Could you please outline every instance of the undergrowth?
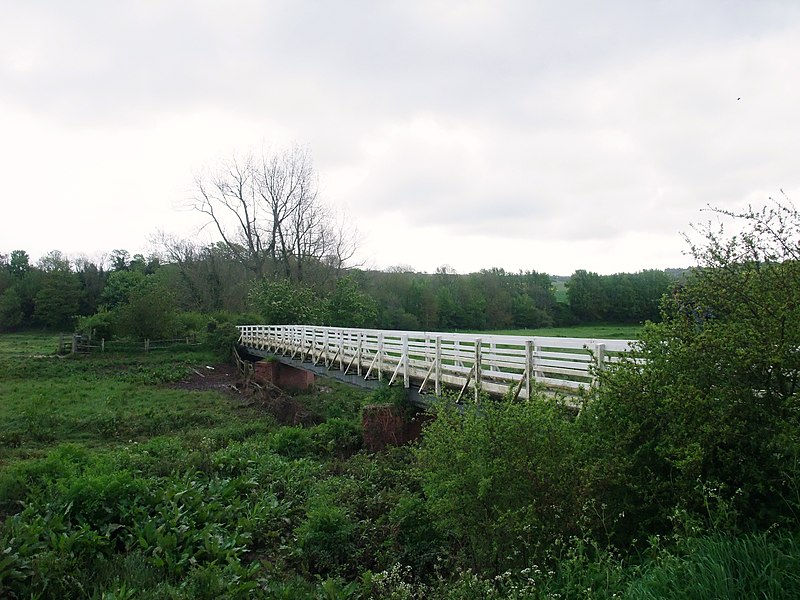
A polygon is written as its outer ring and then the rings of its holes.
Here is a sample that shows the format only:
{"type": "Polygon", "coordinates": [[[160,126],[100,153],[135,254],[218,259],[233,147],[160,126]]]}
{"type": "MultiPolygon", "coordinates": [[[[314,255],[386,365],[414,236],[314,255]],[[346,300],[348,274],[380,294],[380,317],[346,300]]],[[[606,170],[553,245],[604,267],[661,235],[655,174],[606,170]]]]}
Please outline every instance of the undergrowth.
{"type": "MultiPolygon", "coordinates": [[[[719,492],[706,490],[710,517],[704,520],[686,507],[670,507],[671,527],[648,535],[626,512],[631,491],[617,486],[627,466],[592,440],[591,410],[580,415],[552,403],[456,405],[445,403],[432,409],[436,416],[419,443],[370,454],[363,449],[360,410],[372,401],[401,407],[403,395],[391,388],[368,394],[322,380],[314,392],[294,398],[322,421],[310,427],[280,426],[258,403],[233,393],[177,389],[172,385],[214,358],[203,350],[172,354],[104,355],[64,359],[13,354],[0,342],[0,515],[0,590],[9,598],[375,598],[379,599],[568,598],[799,598],[800,549],[794,529],[786,525],[758,532],[738,528],[719,492]]],[[[39,347],[41,339],[20,346],[39,347]]]]}

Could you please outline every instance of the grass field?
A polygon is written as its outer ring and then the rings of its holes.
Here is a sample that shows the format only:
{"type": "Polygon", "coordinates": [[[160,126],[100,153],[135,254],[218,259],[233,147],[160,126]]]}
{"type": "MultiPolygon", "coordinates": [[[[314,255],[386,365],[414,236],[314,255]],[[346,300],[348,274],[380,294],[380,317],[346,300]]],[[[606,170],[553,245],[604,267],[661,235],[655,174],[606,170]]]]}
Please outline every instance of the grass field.
{"type": "Polygon", "coordinates": [[[552,337],[566,337],[600,339],[638,339],[642,326],[626,324],[603,324],[601,325],[583,325],[534,329],[520,329],[498,330],[473,333],[486,333],[500,335],[537,336],[552,337]]]}
{"type": "Polygon", "coordinates": [[[0,463],[18,457],[40,456],[55,445],[69,443],[92,447],[116,445],[159,435],[216,428],[249,421],[250,416],[228,403],[220,403],[218,393],[173,388],[167,385],[181,380],[194,368],[212,364],[216,359],[207,351],[182,351],[167,356],[163,352],[125,356],[109,353],[88,357],[56,357],[57,337],[43,335],[0,335],[0,432],[0,463]]]}

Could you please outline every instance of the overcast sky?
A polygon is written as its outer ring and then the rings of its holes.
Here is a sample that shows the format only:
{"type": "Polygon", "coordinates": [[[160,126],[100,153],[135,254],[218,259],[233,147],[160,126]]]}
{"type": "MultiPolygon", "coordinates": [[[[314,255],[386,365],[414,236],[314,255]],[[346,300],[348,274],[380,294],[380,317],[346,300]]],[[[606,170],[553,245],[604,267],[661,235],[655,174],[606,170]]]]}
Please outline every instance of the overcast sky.
{"type": "Polygon", "coordinates": [[[358,261],[376,269],[401,264],[426,272],[446,264],[463,273],[494,266],[567,274],[581,268],[606,273],[689,265],[681,233],[710,216],[700,210],[708,204],[729,209],[762,203],[782,190],[797,202],[800,197],[800,1],[706,1],[377,1],[143,1],[139,2],[0,0],[0,254],[24,248],[34,259],[52,249],[95,256],[116,248],[147,252],[147,239],[158,230],[206,239],[198,215],[184,209],[196,173],[237,153],[265,146],[307,145],[312,151],[324,199],[350,218],[363,235],[358,261]]]}

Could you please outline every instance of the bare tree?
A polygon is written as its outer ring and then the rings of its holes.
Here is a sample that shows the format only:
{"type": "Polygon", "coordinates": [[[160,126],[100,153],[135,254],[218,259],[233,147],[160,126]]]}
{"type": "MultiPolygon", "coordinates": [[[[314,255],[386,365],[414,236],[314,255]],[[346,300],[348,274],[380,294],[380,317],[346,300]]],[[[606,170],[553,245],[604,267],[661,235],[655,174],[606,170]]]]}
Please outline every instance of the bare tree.
{"type": "Polygon", "coordinates": [[[329,209],[319,200],[317,179],[310,153],[306,148],[297,146],[281,152],[229,159],[214,172],[197,177],[195,181],[196,192],[193,205],[195,209],[207,215],[225,244],[240,263],[259,278],[272,273],[298,280],[304,280],[309,265],[325,265],[339,270],[353,256],[356,246],[355,235],[342,223],[336,223],[329,209]]]}

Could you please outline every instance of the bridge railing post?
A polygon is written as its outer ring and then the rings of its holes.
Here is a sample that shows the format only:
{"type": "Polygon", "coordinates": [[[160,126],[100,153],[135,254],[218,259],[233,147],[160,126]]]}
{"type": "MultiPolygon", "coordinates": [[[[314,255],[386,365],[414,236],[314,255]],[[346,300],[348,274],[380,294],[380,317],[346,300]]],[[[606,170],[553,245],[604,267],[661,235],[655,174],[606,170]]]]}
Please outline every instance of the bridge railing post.
{"type": "Polygon", "coordinates": [[[362,376],[362,352],[363,340],[364,332],[359,330],[358,334],[358,338],[356,354],[357,374],[359,377],[362,376]]]}
{"type": "Polygon", "coordinates": [[[384,366],[383,355],[384,335],[381,331],[378,336],[378,345],[377,349],[378,357],[378,380],[382,382],[383,374],[383,370],[384,366]]]}
{"type": "Polygon", "coordinates": [[[436,336],[435,343],[435,393],[437,397],[441,397],[442,387],[442,340],[441,336],[436,336]]]}
{"type": "Polygon", "coordinates": [[[526,399],[531,401],[532,394],[533,380],[535,376],[533,370],[534,369],[533,344],[533,340],[525,340],[525,379],[526,399]]]}
{"type": "Polygon", "coordinates": [[[482,371],[481,367],[482,357],[482,340],[479,338],[474,341],[475,347],[474,370],[475,394],[475,403],[479,402],[482,383],[481,380],[482,371]]]}
{"type": "MultiPolygon", "coordinates": [[[[345,339],[345,331],[343,328],[340,332],[339,360],[339,370],[343,372],[345,368],[345,350],[346,346],[345,339]]],[[[351,332],[347,331],[347,341],[350,342],[350,333],[351,332]]]]}
{"type": "Polygon", "coordinates": [[[404,388],[408,389],[410,386],[409,363],[409,347],[408,334],[404,334],[402,337],[402,355],[401,359],[403,363],[404,388]]]}
{"type": "Polygon", "coordinates": [[[605,357],[606,345],[602,343],[595,343],[594,346],[595,371],[592,375],[592,385],[597,385],[598,374],[605,369],[605,357]]]}

